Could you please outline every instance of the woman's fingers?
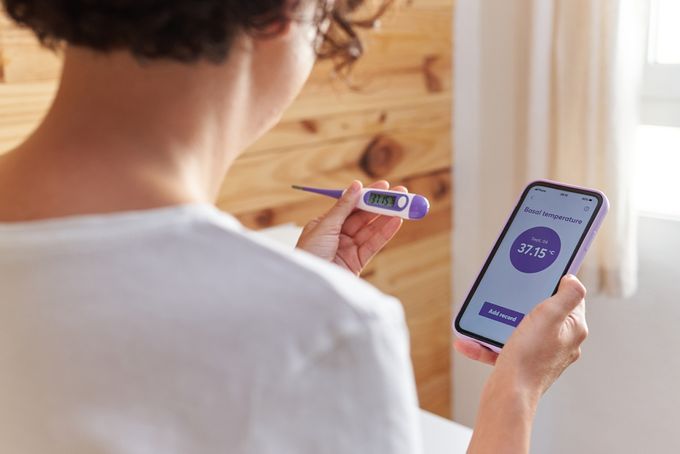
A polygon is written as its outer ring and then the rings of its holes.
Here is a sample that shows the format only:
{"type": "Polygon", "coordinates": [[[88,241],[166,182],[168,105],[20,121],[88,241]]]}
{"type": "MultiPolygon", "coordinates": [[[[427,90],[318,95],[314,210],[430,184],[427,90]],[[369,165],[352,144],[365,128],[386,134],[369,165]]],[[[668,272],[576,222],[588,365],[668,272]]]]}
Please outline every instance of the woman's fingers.
{"type": "MultiPolygon", "coordinates": [[[[348,217],[343,226],[342,233],[351,237],[353,237],[364,227],[382,217],[381,215],[361,210],[357,210],[348,217]]],[[[368,188],[381,189],[388,189],[393,191],[408,192],[405,186],[396,186],[390,189],[388,181],[380,180],[367,186],[368,188]]]]}
{"type": "Polygon", "coordinates": [[[355,238],[355,244],[359,244],[358,251],[359,259],[363,267],[391,240],[401,227],[403,223],[403,219],[396,217],[380,216],[379,218],[358,232],[355,238]],[[365,237],[362,243],[358,240],[360,236],[365,237]]]}
{"type": "MultiPolygon", "coordinates": [[[[364,225],[368,224],[380,216],[373,213],[360,210],[355,210],[347,219],[341,232],[349,236],[354,236],[364,225]]],[[[389,189],[389,183],[384,180],[379,180],[367,186],[368,188],[383,189],[389,189]]]]}
{"type": "Polygon", "coordinates": [[[498,355],[498,354],[475,342],[459,339],[454,340],[454,347],[457,351],[470,359],[482,362],[483,363],[491,365],[495,365],[498,355]]]}
{"type": "Polygon", "coordinates": [[[377,217],[374,221],[363,226],[353,236],[353,243],[360,247],[371,241],[378,235],[378,240],[376,244],[379,244],[384,241],[391,239],[395,232],[391,232],[388,238],[386,238],[386,226],[390,226],[387,231],[389,231],[396,226],[401,227],[401,222],[397,223],[397,220],[401,221],[399,217],[385,216],[382,215],[377,217]]]}

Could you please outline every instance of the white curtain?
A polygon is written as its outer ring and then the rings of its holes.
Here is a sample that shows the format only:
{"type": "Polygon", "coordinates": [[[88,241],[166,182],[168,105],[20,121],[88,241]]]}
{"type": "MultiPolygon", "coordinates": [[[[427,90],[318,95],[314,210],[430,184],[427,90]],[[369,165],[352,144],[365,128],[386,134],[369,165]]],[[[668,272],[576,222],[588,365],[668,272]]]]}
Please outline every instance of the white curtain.
{"type": "Polygon", "coordinates": [[[601,189],[609,196],[613,206],[582,268],[581,276],[592,294],[603,293],[615,296],[628,296],[635,291],[637,268],[635,209],[633,205],[633,168],[639,92],[644,63],[646,0],[458,0],[455,52],[455,98],[454,121],[455,148],[454,293],[459,304],[522,188],[531,180],[545,178],[601,189]]]}

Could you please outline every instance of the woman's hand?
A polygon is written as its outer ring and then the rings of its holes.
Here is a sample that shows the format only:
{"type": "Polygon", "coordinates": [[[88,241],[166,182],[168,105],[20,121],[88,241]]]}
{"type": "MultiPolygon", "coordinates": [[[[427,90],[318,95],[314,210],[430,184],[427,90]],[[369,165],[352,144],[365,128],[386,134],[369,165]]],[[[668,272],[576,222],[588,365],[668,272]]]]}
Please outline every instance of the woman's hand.
{"type": "MultiPolygon", "coordinates": [[[[321,258],[335,263],[358,276],[368,263],[392,238],[399,230],[403,222],[401,218],[379,215],[355,209],[362,187],[360,182],[354,181],[334,206],[325,214],[306,225],[297,243],[297,247],[321,258]]],[[[390,189],[388,181],[379,181],[368,187],[379,189],[390,189]]],[[[407,192],[406,188],[402,186],[395,186],[390,190],[407,192]]]]}
{"type": "Polygon", "coordinates": [[[580,346],[585,340],[588,334],[585,311],[585,303],[586,289],[576,277],[569,275],[562,279],[557,294],[540,304],[528,315],[523,327],[512,335],[497,362],[495,373],[507,377],[516,377],[516,381],[528,390],[536,393],[537,399],[545,392],[567,367],[577,360],[581,354],[580,346]]]}
{"type": "Polygon", "coordinates": [[[586,290],[576,277],[569,275],[562,279],[557,293],[540,304],[526,316],[508,340],[500,355],[470,341],[457,340],[453,345],[457,350],[469,358],[496,365],[493,375],[501,375],[540,397],[568,366],[580,357],[580,346],[587,336],[588,330],[585,315],[585,299],[586,290]]]}
{"type": "Polygon", "coordinates": [[[525,317],[511,336],[499,355],[471,342],[456,341],[455,348],[468,357],[495,365],[495,369],[486,384],[482,395],[475,429],[468,453],[472,454],[494,452],[528,453],[533,419],[539,399],[568,366],[580,357],[580,346],[587,336],[588,332],[585,316],[585,289],[575,276],[565,276],[562,280],[557,293],[540,304],[525,317]]]}

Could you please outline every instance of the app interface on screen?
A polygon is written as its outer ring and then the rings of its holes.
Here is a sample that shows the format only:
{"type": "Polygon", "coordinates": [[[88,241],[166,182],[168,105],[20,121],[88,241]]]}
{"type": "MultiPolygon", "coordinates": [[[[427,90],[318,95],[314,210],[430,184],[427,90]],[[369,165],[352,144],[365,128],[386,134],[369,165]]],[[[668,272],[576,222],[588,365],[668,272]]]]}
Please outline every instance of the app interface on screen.
{"type": "Polygon", "coordinates": [[[585,232],[591,219],[597,212],[599,201],[596,197],[544,186],[534,186],[521,202],[520,208],[505,235],[494,257],[460,320],[460,328],[504,344],[514,329],[532,308],[551,295],[585,232]]]}

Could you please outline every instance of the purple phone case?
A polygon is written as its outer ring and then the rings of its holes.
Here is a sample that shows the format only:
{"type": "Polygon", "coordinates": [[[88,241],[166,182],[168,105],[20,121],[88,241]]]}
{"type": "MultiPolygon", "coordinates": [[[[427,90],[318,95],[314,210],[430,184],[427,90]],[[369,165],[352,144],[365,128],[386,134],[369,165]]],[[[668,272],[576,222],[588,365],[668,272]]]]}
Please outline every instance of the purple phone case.
{"type": "MultiPolygon", "coordinates": [[[[578,271],[586,255],[588,250],[604,220],[605,217],[609,210],[610,206],[609,200],[604,193],[598,190],[589,188],[566,184],[549,180],[537,180],[528,184],[527,188],[533,185],[544,183],[550,185],[555,185],[560,186],[566,189],[583,190],[599,194],[602,198],[602,205],[597,215],[593,221],[566,274],[576,274],[578,271]]],[[[466,335],[457,330],[455,324],[458,314],[455,315],[452,325],[455,335],[460,338],[473,341],[486,347],[495,352],[500,352],[501,348],[466,335]]],[[[521,201],[526,191],[526,187],[522,192],[513,208],[509,218],[503,225],[497,239],[493,243],[489,253],[482,266],[481,273],[495,246],[503,234],[505,228],[517,206],[521,201]]],[[[477,280],[476,277],[466,295],[466,300],[472,290],[477,280]]]]}

